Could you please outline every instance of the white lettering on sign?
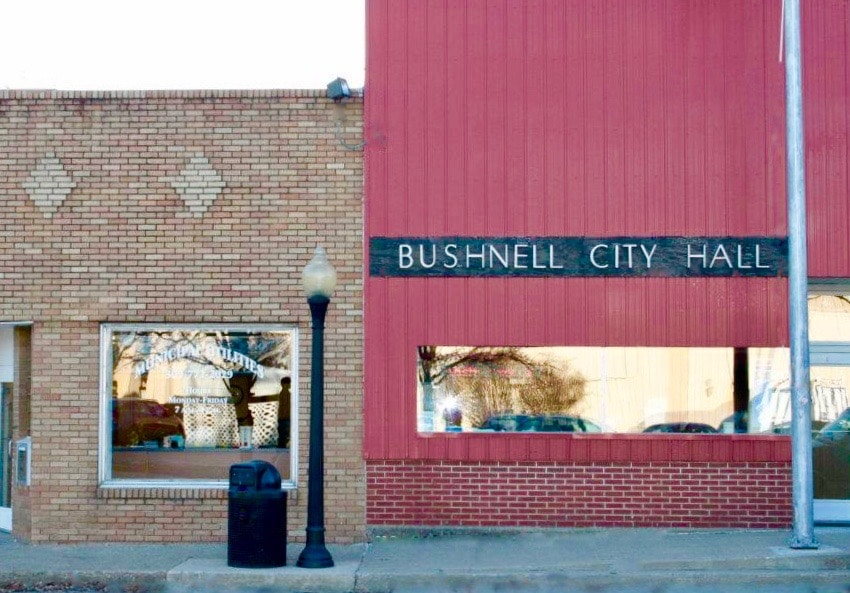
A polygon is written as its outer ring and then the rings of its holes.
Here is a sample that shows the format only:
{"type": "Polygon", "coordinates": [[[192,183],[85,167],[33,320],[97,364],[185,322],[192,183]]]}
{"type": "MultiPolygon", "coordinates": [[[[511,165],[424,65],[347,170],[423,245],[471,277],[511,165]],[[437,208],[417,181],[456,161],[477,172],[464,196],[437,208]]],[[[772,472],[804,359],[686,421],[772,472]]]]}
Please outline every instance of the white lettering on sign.
{"type": "Polygon", "coordinates": [[[688,244],[686,258],[689,269],[695,261],[703,269],[710,269],[723,268],[741,270],[754,269],[769,269],[770,266],[762,262],[760,245],[756,243],[749,248],[739,243],[732,245],[719,244],[711,250],[708,244],[704,243],[698,247],[688,244]]]}
{"type": "Polygon", "coordinates": [[[405,244],[399,244],[399,269],[407,269],[412,267],[414,262],[412,256],[412,246],[405,244]]]}
{"type": "Polygon", "coordinates": [[[598,238],[576,237],[482,237],[452,237],[440,240],[413,238],[397,239],[383,238],[372,247],[372,273],[378,276],[601,276],[614,275],[627,277],[640,276],[786,276],[786,247],[783,239],[767,237],[624,237],[598,238]]]}
{"type": "Polygon", "coordinates": [[[480,260],[479,268],[485,268],[485,261],[486,245],[482,245],[480,253],[473,252],[470,245],[467,245],[466,250],[466,267],[468,268],[472,267],[472,261],[477,259],[480,260]]]}
{"type": "MultiPolygon", "coordinates": [[[[199,359],[205,363],[216,365],[221,361],[233,363],[256,374],[260,380],[265,376],[265,369],[261,364],[242,353],[220,346],[209,345],[202,349],[193,344],[175,346],[159,353],[151,355],[134,367],[134,372],[136,376],[140,377],[161,364],[185,358],[199,359]]],[[[228,373],[232,378],[232,370],[228,369],[206,368],[197,376],[216,377],[226,377],[228,373]]],[[[182,376],[188,376],[185,374],[195,369],[189,369],[183,372],[182,376]]]]}
{"type": "Polygon", "coordinates": [[[627,243],[601,243],[594,246],[590,252],[590,262],[596,269],[633,269],[638,266],[650,269],[652,265],[652,258],[656,251],[658,245],[653,243],[650,249],[645,244],[627,243]],[[635,251],[639,246],[640,252],[635,251]]]}
{"type": "Polygon", "coordinates": [[[451,269],[461,266],[467,268],[502,270],[516,270],[535,269],[540,270],[563,269],[564,265],[556,261],[555,246],[526,243],[506,244],[485,243],[479,246],[465,245],[463,251],[459,253],[460,247],[454,243],[448,243],[439,250],[436,244],[425,245],[421,244],[400,243],[397,252],[399,269],[430,269],[436,267],[451,269]]]}
{"type": "Polygon", "coordinates": [[[458,259],[456,254],[457,248],[457,244],[447,244],[444,251],[449,261],[444,264],[445,268],[451,269],[457,267],[458,263],[458,259]]]}
{"type": "Polygon", "coordinates": [[[698,254],[694,254],[692,250],[692,245],[688,244],[687,249],[687,265],[690,269],[693,258],[694,259],[701,259],[703,268],[707,267],[707,263],[706,256],[707,246],[703,243],[701,252],[698,254]]]}

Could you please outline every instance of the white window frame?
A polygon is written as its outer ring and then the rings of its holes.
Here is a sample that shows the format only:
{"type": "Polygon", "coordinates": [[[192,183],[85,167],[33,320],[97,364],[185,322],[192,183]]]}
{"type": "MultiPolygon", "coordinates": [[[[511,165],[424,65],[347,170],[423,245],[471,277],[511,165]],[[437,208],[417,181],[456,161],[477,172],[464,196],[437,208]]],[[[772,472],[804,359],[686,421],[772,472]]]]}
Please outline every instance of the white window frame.
{"type": "Polygon", "coordinates": [[[228,480],[158,479],[136,479],[112,478],[112,417],[111,410],[112,388],[112,336],[115,332],[138,331],[168,331],[179,330],[255,332],[270,331],[286,331],[291,333],[291,391],[290,470],[288,476],[282,476],[282,489],[289,490],[297,489],[298,463],[298,407],[299,331],[297,326],[283,324],[185,323],[102,323],[100,330],[98,457],[98,483],[100,488],[142,488],[165,489],[169,488],[224,489],[228,487],[228,480]]]}

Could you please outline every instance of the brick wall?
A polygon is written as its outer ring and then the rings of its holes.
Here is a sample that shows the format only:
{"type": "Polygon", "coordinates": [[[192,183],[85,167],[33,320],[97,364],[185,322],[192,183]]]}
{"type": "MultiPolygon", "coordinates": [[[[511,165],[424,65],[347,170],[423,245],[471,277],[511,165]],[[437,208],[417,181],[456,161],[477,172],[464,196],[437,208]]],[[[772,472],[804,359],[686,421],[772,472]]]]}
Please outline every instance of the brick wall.
{"type": "MultiPolygon", "coordinates": [[[[15,327],[14,334],[14,365],[12,411],[12,440],[17,440],[30,433],[31,421],[31,369],[32,365],[31,346],[31,329],[26,326],[15,327]]],[[[29,492],[29,486],[17,486],[17,480],[13,479],[12,484],[12,498],[16,501],[13,516],[13,531],[23,539],[30,539],[32,525],[29,492]]],[[[15,465],[13,471],[18,470],[15,465]]]]}
{"type": "MultiPolygon", "coordinates": [[[[33,486],[26,492],[16,492],[15,513],[26,510],[32,529],[22,534],[35,542],[110,541],[223,541],[226,537],[226,493],[190,489],[105,491],[98,488],[98,365],[99,327],[102,322],[224,323],[280,323],[300,326],[300,435],[308,434],[310,313],[300,289],[300,273],[317,244],[324,244],[340,278],[326,324],[326,519],[329,542],[359,541],[365,534],[365,497],[362,454],[362,152],[343,149],[334,132],[334,119],[343,115],[342,137],[350,145],[361,140],[362,105],[358,99],[337,110],[319,91],[258,91],[85,93],[0,91],[0,321],[32,322],[31,433],[33,441],[33,486]]],[[[301,490],[290,499],[289,526],[292,540],[303,539],[306,511],[307,438],[299,442],[301,490]]]]}
{"type": "Polygon", "coordinates": [[[367,465],[367,523],[371,526],[587,527],[689,527],[787,528],[791,522],[791,477],[789,463],[601,463],[587,464],[565,463],[481,463],[438,461],[375,461],[367,465]]]}

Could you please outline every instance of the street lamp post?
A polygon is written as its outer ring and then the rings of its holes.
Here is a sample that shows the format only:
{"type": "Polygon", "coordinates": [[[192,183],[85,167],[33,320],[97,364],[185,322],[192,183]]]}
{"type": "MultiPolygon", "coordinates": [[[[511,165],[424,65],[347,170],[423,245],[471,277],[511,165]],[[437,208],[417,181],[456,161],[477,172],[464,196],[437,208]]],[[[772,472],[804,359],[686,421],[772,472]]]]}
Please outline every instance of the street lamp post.
{"type": "Polygon", "coordinates": [[[336,272],[327,259],[324,247],[318,246],[313,258],[302,271],[302,283],[310,307],[312,324],[311,391],[310,404],[308,491],[308,502],[306,536],[306,544],[297,561],[297,566],[305,568],[326,568],[335,565],[331,556],[325,545],[324,508],[324,461],[323,443],[324,435],[323,416],[324,378],[323,361],[324,323],[326,312],[336,284],[336,272]]]}
{"type": "Polygon", "coordinates": [[[788,210],[788,247],[789,329],[791,369],[790,386],[791,390],[792,504],[792,535],[789,544],[792,549],[817,549],[819,545],[814,534],[813,507],[813,470],[811,422],[812,416],[807,296],[808,292],[806,203],[805,188],[805,145],[802,76],[801,16],[799,0],[782,2],[785,51],[786,92],[786,152],[787,156],[786,179],[788,210]]]}

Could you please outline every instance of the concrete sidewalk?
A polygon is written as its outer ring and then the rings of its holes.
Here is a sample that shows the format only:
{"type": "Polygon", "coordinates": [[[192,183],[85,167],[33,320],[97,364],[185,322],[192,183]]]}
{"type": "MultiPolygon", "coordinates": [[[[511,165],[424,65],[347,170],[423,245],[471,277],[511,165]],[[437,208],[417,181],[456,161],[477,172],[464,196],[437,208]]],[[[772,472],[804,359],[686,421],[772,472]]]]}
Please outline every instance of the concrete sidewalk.
{"type": "Polygon", "coordinates": [[[850,527],[823,527],[816,529],[819,550],[791,550],[787,545],[789,531],[638,529],[598,529],[518,531],[385,531],[367,544],[328,547],[337,565],[326,569],[302,569],[294,566],[303,544],[289,543],[287,550],[288,566],[271,569],[242,569],[227,567],[227,544],[128,545],[124,544],[34,545],[19,543],[7,534],[0,534],[0,590],[34,590],[53,585],[73,585],[83,590],[107,586],[110,591],[241,591],[272,588],[283,591],[337,592],[442,591],[639,591],[746,590],[753,584],[775,591],[850,591],[850,527]]]}

